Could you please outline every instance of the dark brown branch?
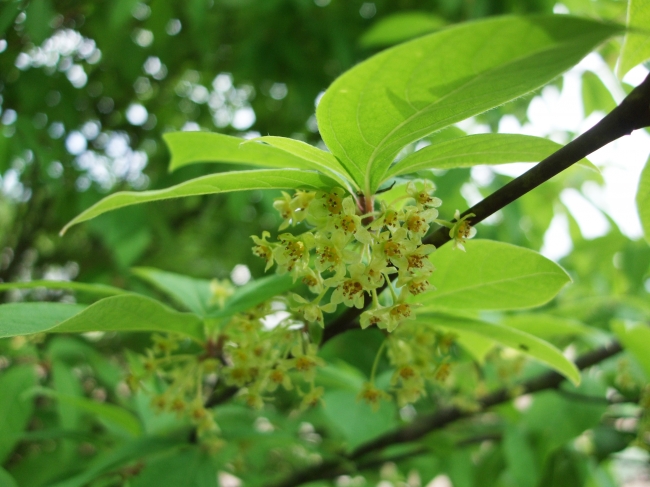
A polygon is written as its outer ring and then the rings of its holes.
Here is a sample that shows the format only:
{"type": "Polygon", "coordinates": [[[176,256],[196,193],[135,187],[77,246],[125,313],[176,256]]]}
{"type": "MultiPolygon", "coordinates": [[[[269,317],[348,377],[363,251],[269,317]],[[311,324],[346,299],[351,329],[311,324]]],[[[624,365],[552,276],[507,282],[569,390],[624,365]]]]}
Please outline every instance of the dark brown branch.
{"type": "MultiPolygon", "coordinates": [[[[596,125],[545,159],[525,173],[504,186],[471,208],[462,213],[461,217],[471,213],[475,215],[468,221],[475,225],[498,211],[590,154],[625,135],[629,135],[635,130],[650,126],[650,74],[644,81],[637,87],[613,110],[596,125]]],[[[426,238],[426,243],[432,244],[438,247],[450,240],[448,228],[440,227],[426,238]]]]}
{"type": "MultiPolygon", "coordinates": [[[[348,455],[343,456],[338,460],[332,460],[315,467],[298,472],[274,487],[295,487],[307,482],[332,478],[337,476],[354,472],[358,466],[367,466],[372,458],[363,461],[364,457],[379,452],[388,446],[415,441],[430,433],[458,420],[474,416],[492,407],[509,401],[514,398],[513,390],[517,390],[517,395],[530,394],[546,390],[557,389],[565,378],[556,372],[547,372],[524,382],[520,387],[500,389],[478,400],[480,407],[475,411],[468,411],[455,407],[450,407],[441,409],[435,413],[418,418],[412,423],[403,427],[387,433],[361,445],[348,455]]],[[[620,343],[614,342],[606,346],[587,353],[578,358],[575,362],[578,369],[582,370],[599,363],[619,353],[622,349],[620,343]]]]}
{"type": "MultiPolygon", "coordinates": [[[[473,226],[477,224],[590,154],[611,142],[638,129],[650,126],[650,74],[644,81],[636,88],[613,110],[597,124],[525,173],[504,186],[471,208],[462,213],[461,217],[471,213],[476,215],[469,220],[473,226]]],[[[323,335],[322,344],[350,329],[356,328],[356,321],[363,309],[350,308],[327,326],[323,335]]],[[[424,243],[431,244],[440,247],[450,240],[449,231],[446,227],[440,227],[424,239],[424,243]]],[[[371,299],[367,297],[364,309],[370,304],[371,299]]]]}

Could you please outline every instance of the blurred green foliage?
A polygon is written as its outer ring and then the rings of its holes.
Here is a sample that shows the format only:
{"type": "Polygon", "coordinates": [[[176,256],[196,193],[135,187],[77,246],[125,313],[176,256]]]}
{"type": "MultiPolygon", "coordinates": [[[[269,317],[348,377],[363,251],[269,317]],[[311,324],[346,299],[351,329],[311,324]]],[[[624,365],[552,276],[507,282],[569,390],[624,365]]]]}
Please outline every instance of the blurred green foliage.
{"type": "MultiPolygon", "coordinates": [[[[108,193],[121,189],[158,189],[218,170],[209,165],[193,165],[170,174],[163,133],[197,128],[235,135],[278,135],[321,144],[314,116],[315,101],[337,76],[376,51],[359,42],[372,26],[394,14],[419,11],[447,25],[498,14],[552,13],[555,2],[522,0],[192,0],[185,2],[8,0],[0,4],[0,274],[2,280],[70,279],[127,288],[160,299],[170,290],[147,286],[146,268],[132,274],[132,267],[162,269],[205,280],[228,277],[237,265],[246,265],[254,277],[262,277],[264,264],[252,255],[250,235],[277,228],[279,220],[272,206],[274,195],[257,191],[165,201],[109,213],[58,238],[62,225],[108,193]]],[[[213,452],[195,444],[190,424],[169,413],[157,414],[143,392],[129,393],[124,372],[150,344],[150,336],[142,333],[2,339],[0,345],[0,485],[33,487],[186,485],[199,486],[225,485],[224,471],[245,478],[245,485],[268,485],[314,463],[335,459],[372,437],[449,404],[472,408],[477,393],[512,385],[543,371],[541,366],[499,350],[468,346],[452,349],[458,365],[446,386],[431,390],[428,398],[401,410],[387,403],[375,414],[355,396],[369,375],[383,336],[376,330],[354,330],[327,343],[320,354],[329,364],[317,380],[326,389],[326,406],[295,415],[290,394],[279,392],[272,406],[257,412],[234,400],[215,407],[224,443],[213,452]]],[[[560,261],[575,281],[555,301],[534,312],[565,331],[546,338],[573,355],[591,350],[616,336],[631,350],[585,374],[579,388],[566,384],[526,400],[503,404],[473,421],[460,422],[411,444],[389,447],[337,483],[342,487],[384,481],[396,485],[425,485],[439,474],[447,474],[454,486],[612,486],[635,469],[622,471],[614,456],[634,443],[647,448],[648,438],[636,438],[648,415],[638,403],[649,380],[645,340],[650,313],[648,302],[650,254],[646,241],[627,238],[609,217],[610,232],[595,239],[584,238],[572,213],[557,197],[564,188],[582,189],[584,181],[601,184],[601,176],[577,166],[507,207],[479,230],[482,237],[540,250],[554,215],[566,214],[574,250],[560,261]],[[418,447],[420,454],[404,454],[418,447]]],[[[435,175],[437,194],[449,209],[468,207],[468,184],[483,197],[512,179],[499,173],[477,186],[469,169],[456,169],[435,175]]],[[[569,0],[562,3],[574,14],[624,22],[626,1],[569,0]]],[[[38,289],[4,292],[4,301],[95,301],[93,293],[38,289]]],[[[587,71],[582,82],[585,115],[613,107],[612,95],[596,76],[587,71]]],[[[526,122],[530,95],[476,117],[494,131],[505,114],[526,122]]],[[[480,317],[491,322],[515,321],[529,315],[493,312],[480,317]]],[[[388,387],[392,371],[384,358],[377,366],[377,383],[388,387]]],[[[613,69],[620,45],[615,39],[600,51],[613,69]]],[[[641,475],[647,472],[647,456],[641,456],[641,475]]]]}

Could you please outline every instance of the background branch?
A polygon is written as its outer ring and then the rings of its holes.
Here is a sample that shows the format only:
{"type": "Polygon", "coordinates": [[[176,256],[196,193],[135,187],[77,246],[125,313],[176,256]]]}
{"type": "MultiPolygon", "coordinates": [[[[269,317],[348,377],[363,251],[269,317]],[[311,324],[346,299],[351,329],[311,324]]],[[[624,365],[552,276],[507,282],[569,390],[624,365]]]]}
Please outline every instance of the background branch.
{"type": "MultiPolygon", "coordinates": [[[[507,402],[518,396],[558,388],[565,378],[556,372],[547,372],[524,382],[518,387],[500,389],[489,394],[478,400],[479,408],[473,411],[463,410],[457,407],[449,407],[441,409],[435,413],[418,418],[410,424],[387,433],[361,445],[349,454],[342,456],[337,460],[332,460],[312,468],[297,472],[292,476],[273,487],[295,487],[307,482],[332,478],[340,475],[352,473],[360,468],[375,464],[373,458],[363,461],[364,457],[379,452],[389,446],[414,441],[430,433],[458,420],[475,416],[494,406],[507,402]],[[517,394],[512,393],[517,390],[517,394]]],[[[581,371],[617,354],[622,351],[621,344],[615,341],[605,346],[582,355],[574,362],[581,371]]],[[[380,463],[388,460],[381,458],[380,463]]]]}

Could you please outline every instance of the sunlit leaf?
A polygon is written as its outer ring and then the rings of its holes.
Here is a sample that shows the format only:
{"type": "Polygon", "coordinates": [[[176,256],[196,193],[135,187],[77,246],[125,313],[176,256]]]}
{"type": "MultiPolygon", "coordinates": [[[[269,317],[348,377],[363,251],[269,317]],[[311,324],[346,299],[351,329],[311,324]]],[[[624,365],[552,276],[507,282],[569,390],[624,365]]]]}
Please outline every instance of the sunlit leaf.
{"type": "Polygon", "coordinates": [[[447,245],[437,250],[430,257],[436,269],[429,280],[436,288],[417,296],[415,301],[426,306],[463,310],[470,309],[497,310],[525,308],[543,304],[553,298],[570,279],[566,272],[559,266],[535,251],[500,242],[485,240],[471,240],[465,243],[466,253],[447,245]]]}
{"type": "Polygon", "coordinates": [[[582,76],[582,97],[585,118],[595,111],[600,111],[608,114],[617,104],[609,91],[598,76],[590,71],[585,71],[582,76]]]}
{"type": "Polygon", "coordinates": [[[412,12],[398,12],[388,16],[383,17],[374,24],[363,34],[359,40],[359,44],[363,47],[367,48],[389,46],[429,33],[444,26],[447,22],[439,16],[426,12],[410,11],[412,12]]]}
{"type": "Polygon", "coordinates": [[[421,311],[417,314],[416,322],[445,328],[451,331],[458,330],[478,335],[525,354],[542,362],[564,375],[576,384],[580,382],[580,374],[576,366],[563,355],[561,351],[548,342],[520,330],[501,325],[470,318],[445,313],[421,311]]]}
{"type": "Polygon", "coordinates": [[[106,212],[127,206],[173,198],[258,189],[327,189],[336,185],[333,180],[319,173],[294,169],[270,169],[262,170],[239,171],[209,175],[197,178],[165,189],[136,192],[118,192],[103,199],[80,214],[72,220],[61,230],[61,234],[65,233],[71,226],[96,217],[106,212]]]}
{"type": "Polygon", "coordinates": [[[52,333],[80,333],[94,331],[146,331],[175,332],[200,340],[203,336],[202,321],[194,314],[177,312],[152,299],[137,295],[121,295],[102,299],[84,309],[82,306],[62,303],[11,303],[0,306],[0,337],[4,337],[45,332],[52,333]]]}
{"type": "Polygon", "coordinates": [[[646,0],[628,0],[627,24],[630,29],[626,32],[617,69],[617,74],[621,79],[633,67],[650,58],[650,9],[646,0]]]}
{"type": "MultiPolygon", "coordinates": [[[[448,169],[462,167],[469,167],[485,164],[490,165],[517,162],[539,162],[560,149],[562,145],[547,139],[532,136],[511,134],[479,134],[454,139],[428,146],[406,157],[391,167],[385,177],[389,178],[425,169],[448,169]]],[[[592,168],[598,170],[589,161],[583,160],[592,168]]]]}
{"type": "Polygon", "coordinates": [[[646,241],[650,244],[650,158],[642,171],[636,197],[636,203],[644,234],[646,241]]]}
{"type": "Polygon", "coordinates": [[[502,323],[506,326],[518,329],[542,339],[546,339],[557,336],[576,335],[580,335],[591,334],[597,330],[590,327],[574,319],[565,318],[543,313],[527,313],[506,317],[502,323]]]}
{"type": "Polygon", "coordinates": [[[331,153],[322,150],[298,140],[283,137],[265,136],[250,141],[251,144],[259,141],[294,155],[309,163],[304,168],[318,170],[339,181],[343,187],[347,187],[349,183],[353,183],[345,168],[340,163],[331,153]]]}
{"type": "Polygon", "coordinates": [[[384,51],[351,69],[335,81],[326,92],[316,109],[320,133],[328,147],[365,191],[374,192],[384,180],[386,171],[399,151],[406,145],[442,128],[520,96],[541,86],[572,66],[595,47],[610,36],[620,31],[620,27],[568,16],[538,16],[534,17],[503,17],[457,25],[384,51]]]}
{"type": "Polygon", "coordinates": [[[172,171],[184,166],[197,163],[224,163],[277,168],[293,168],[320,171],[339,181],[340,185],[346,187],[349,178],[345,177],[347,173],[334,156],[301,141],[280,137],[265,137],[249,140],[217,133],[203,132],[175,132],[165,134],[163,137],[172,155],[169,168],[172,171]],[[264,144],[254,142],[263,140],[264,144]]]}

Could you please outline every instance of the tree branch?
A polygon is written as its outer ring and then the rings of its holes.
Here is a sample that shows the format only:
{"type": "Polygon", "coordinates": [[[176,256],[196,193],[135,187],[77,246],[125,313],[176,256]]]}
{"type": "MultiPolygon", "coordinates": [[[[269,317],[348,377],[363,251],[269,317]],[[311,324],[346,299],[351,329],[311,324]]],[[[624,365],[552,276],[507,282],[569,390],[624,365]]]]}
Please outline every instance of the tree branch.
{"type": "MultiPolygon", "coordinates": [[[[461,217],[471,213],[476,215],[468,220],[473,226],[477,224],[590,154],[611,142],[638,129],[650,126],[650,74],[644,81],[637,87],[613,110],[596,125],[545,159],[525,173],[507,184],[471,208],[462,213],[461,217]]],[[[367,295],[363,309],[349,308],[325,328],[321,344],[350,329],[356,328],[355,322],[364,309],[370,305],[371,300],[367,295]]],[[[439,227],[424,239],[424,243],[440,247],[450,240],[449,231],[446,227],[439,227]]]]}
{"type": "MultiPolygon", "coordinates": [[[[414,441],[430,433],[458,420],[471,417],[483,412],[492,407],[509,401],[520,395],[529,394],[558,388],[565,378],[557,372],[547,372],[522,383],[520,387],[499,389],[477,400],[480,406],[476,411],[466,411],[454,406],[441,409],[435,413],[424,416],[405,426],[389,432],[361,445],[349,454],[341,457],[337,460],[331,460],[312,468],[297,472],[292,476],[273,487],[295,487],[304,483],[332,478],[340,475],[352,473],[360,466],[367,466],[372,460],[363,461],[364,457],[380,451],[389,446],[414,441]],[[511,394],[513,390],[519,391],[516,395],[511,394]]],[[[601,362],[619,353],[622,349],[621,344],[617,342],[613,342],[608,345],[584,354],[574,362],[580,371],[601,362]]]]}

